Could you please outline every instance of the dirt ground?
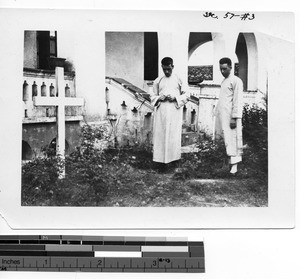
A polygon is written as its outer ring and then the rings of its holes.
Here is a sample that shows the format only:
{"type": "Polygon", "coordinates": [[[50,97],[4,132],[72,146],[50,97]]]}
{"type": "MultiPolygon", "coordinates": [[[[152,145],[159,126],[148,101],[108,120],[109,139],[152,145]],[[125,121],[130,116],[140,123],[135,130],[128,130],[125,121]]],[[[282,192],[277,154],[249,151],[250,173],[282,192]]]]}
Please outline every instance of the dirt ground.
{"type": "Polygon", "coordinates": [[[104,206],[138,206],[161,207],[263,207],[268,206],[268,195],[266,182],[255,179],[239,179],[235,178],[221,179],[193,179],[177,181],[173,177],[174,174],[163,174],[152,172],[140,171],[143,178],[132,183],[129,191],[125,191],[122,183],[114,188],[110,193],[109,197],[105,202],[104,206]]]}

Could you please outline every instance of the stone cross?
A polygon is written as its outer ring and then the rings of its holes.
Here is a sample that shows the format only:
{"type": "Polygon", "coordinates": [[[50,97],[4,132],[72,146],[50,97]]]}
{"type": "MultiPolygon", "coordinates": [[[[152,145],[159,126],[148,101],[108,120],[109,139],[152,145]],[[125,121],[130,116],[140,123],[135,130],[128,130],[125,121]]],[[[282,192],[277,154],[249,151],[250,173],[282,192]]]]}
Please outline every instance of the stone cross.
{"type": "MultiPolygon", "coordinates": [[[[34,106],[56,106],[56,125],[57,129],[56,148],[56,154],[64,160],[65,156],[65,106],[83,106],[84,102],[84,98],[66,97],[65,96],[64,68],[64,64],[65,58],[52,58],[55,66],[56,88],[57,92],[56,97],[50,97],[34,96],[34,106]]],[[[60,178],[65,177],[65,167],[62,168],[60,178]]]]}

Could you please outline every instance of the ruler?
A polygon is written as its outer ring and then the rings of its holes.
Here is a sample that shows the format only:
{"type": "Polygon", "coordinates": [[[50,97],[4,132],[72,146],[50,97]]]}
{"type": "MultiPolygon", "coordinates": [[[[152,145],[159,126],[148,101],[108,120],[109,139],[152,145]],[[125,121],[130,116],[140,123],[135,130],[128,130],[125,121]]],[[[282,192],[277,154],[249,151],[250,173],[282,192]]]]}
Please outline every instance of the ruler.
{"type": "Polygon", "coordinates": [[[0,235],[0,271],[22,271],[89,272],[173,272],[184,273],[188,272],[201,273],[205,272],[204,246],[203,241],[189,241],[184,238],[148,237],[93,236],[65,235],[0,235]]]}

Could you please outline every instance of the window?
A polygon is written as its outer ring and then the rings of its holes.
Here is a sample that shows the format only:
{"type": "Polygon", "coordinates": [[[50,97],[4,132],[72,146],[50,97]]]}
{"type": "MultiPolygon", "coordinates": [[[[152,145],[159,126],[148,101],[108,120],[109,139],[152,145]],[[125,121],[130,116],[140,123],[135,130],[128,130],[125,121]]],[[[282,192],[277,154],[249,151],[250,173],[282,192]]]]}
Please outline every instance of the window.
{"type": "Polygon", "coordinates": [[[37,41],[38,49],[37,47],[38,63],[38,67],[39,69],[52,70],[54,69],[50,62],[50,57],[57,57],[57,36],[56,31],[38,31],[37,34],[37,41]]]}
{"type": "Polygon", "coordinates": [[[144,80],[154,80],[157,78],[158,74],[158,40],[157,33],[155,32],[145,32],[144,35],[144,80]]]}

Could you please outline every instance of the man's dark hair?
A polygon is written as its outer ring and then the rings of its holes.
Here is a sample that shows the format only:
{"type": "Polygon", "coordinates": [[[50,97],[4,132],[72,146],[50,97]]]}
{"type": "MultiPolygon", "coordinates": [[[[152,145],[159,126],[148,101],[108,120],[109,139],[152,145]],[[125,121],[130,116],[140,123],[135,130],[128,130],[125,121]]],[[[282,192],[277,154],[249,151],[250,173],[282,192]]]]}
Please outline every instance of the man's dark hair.
{"type": "Polygon", "coordinates": [[[230,58],[226,57],[223,58],[222,57],[219,61],[219,64],[226,64],[231,67],[232,66],[232,62],[230,58]]]}
{"type": "Polygon", "coordinates": [[[170,57],[165,57],[161,60],[161,64],[165,66],[172,65],[173,65],[173,59],[170,57]]]}

